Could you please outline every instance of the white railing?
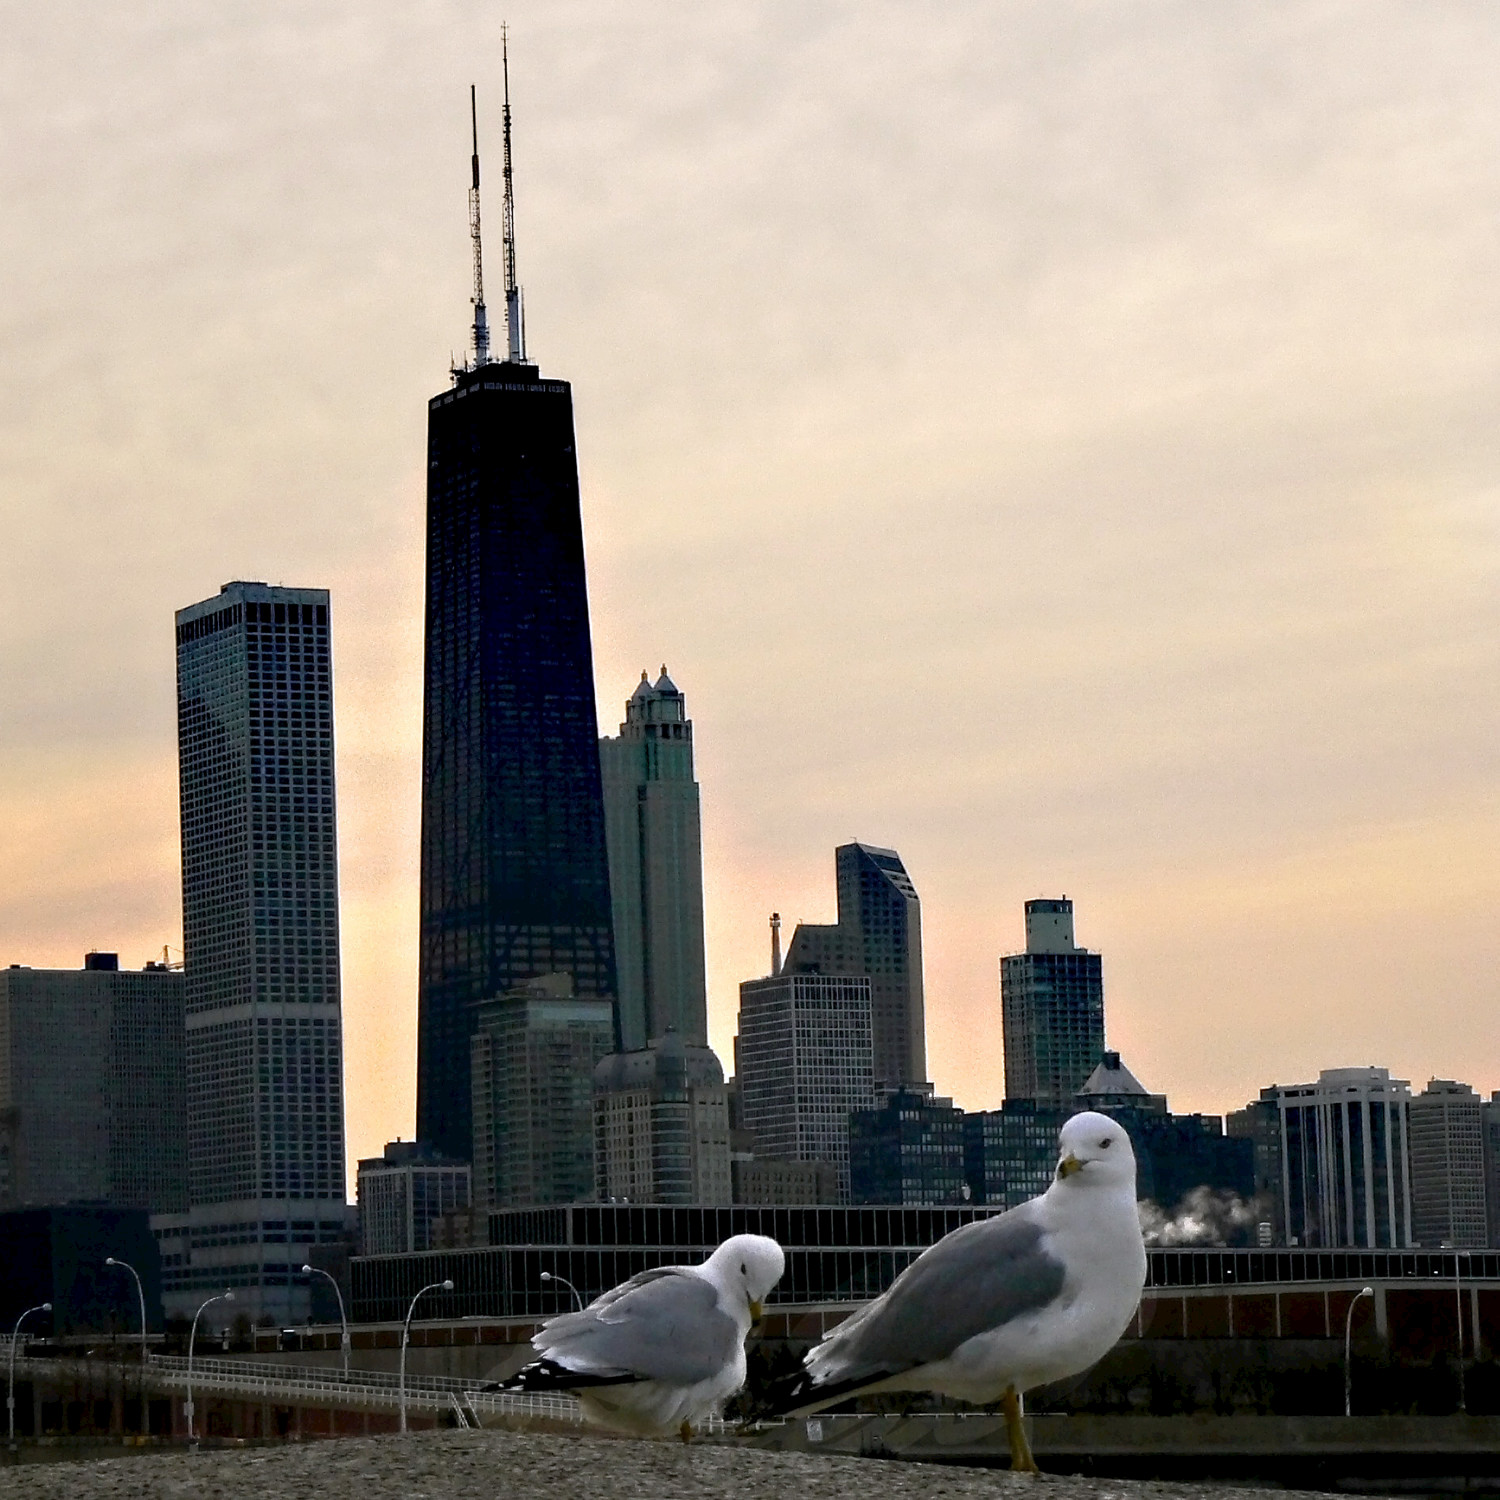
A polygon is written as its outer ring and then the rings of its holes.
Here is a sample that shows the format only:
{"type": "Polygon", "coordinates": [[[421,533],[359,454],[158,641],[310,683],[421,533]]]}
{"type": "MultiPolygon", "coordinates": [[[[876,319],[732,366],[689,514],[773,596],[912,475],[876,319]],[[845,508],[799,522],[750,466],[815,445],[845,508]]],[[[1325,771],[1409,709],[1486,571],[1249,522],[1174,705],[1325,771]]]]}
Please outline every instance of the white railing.
{"type": "MultiPolygon", "coordinates": [[[[397,1390],[401,1380],[397,1372],[367,1369],[352,1369],[346,1379],[339,1367],[303,1365],[281,1361],[195,1357],[192,1364],[196,1384],[200,1372],[230,1377],[248,1374],[268,1380],[281,1378],[294,1382],[313,1381],[322,1386],[341,1387],[346,1384],[397,1390]]],[[[404,1382],[409,1392],[425,1389],[431,1392],[462,1392],[482,1383],[475,1379],[422,1374],[408,1371],[404,1382]]],[[[155,1356],[150,1363],[153,1369],[186,1373],[188,1361],[185,1356],[155,1356]]]]}
{"type": "MultiPolygon", "coordinates": [[[[216,1393],[283,1402],[397,1409],[400,1404],[399,1376],[393,1372],[353,1369],[346,1378],[339,1369],[250,1360],[194,1358],[191,1383],[195,1393],[216,1393]]],[[[481,1426],[481,1416],[543,1418],[577,1424],[584,1420],[579,1404],[570,1396],[480,1389],[475,1379],[407,1373],[406,1402],[409,1409],[454,1411],[463,1425],[481,1426]]],[[[187,1358],[180,1356],[154,1356],[144,1370],[147,1383],[161,1390],[186,1390],[188,1383],[187,1358]]],[[[29,1371],[73,1372],[81,1361],[49,1358],[27,1360],[29,1371]]],[[[720,1436],[736,1430],[738,1424],[714,1416],[697,1426],[704,1436],[720,1436]]],[[[140,1366],[121,1366],[131,1384],[140,1378],[140,1366]]]]}
{"type": "MultiPolygon", "coordinates": [[[[353,1370],[346,1379],[340,1370],[244,1360],[194,1359],[191,1381],[195,1390],[242,1394],[270,1399],[313,1401],[393,1408],[400,1406],[399,1376],[391,1371],[353,1370]]],[[[479,1406],[497,1414],[544,1416],[573,1422],[582,1419],[577,1404],[570,1399],[520,1393],[478,1391],[474,1379],[408,1373],[406,1380],[406,1401],[409,1408],[445,1410],[460,1401],[477,1414],[479,1406]]],[[[157,1385],[186,1389],[188,1372],[186,1358],[168,1357],[152,1361],[152,1379],[157,1385]]]]}

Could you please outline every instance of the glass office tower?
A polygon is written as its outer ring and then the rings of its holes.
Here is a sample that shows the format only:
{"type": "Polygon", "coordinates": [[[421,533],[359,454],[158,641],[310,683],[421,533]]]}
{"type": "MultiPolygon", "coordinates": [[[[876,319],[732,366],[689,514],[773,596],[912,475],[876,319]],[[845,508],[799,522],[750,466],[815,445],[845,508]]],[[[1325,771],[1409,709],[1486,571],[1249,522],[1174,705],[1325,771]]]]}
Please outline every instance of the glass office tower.
{"type": "Polygon", "coordinates": [[[419,1138],[452,1157],[471,1161],[470,1046],[479,1006],[543,974],[566,973],[579,997],[616,998],[615,965],[571,390],[566,382],[541,378],[534,364],[477,361],[429,403],[427,558],[417,1125],[419,1138]]]}
{"type": "Polygon", "coordinates": [[[836,848],[838,922],[832,925],[798,924],[788,948],[786,971],[869,976],[871,990],[874,1078],[879,1087],[918,1086],[926,1082],[924,993],[920,901],[897,850],[855,842],[836,848]]]}
{"type": "Polygon", "coordinates": [[[1031,1101],[1040,1108],[1068,1110],[1103,1056],[1105,1041],[1102,957],[1074,944],[1073,902],[1065,898],[1032,900],[1025,902],[1026,952],[1002,957],[1000,964],[1006,1101],[1031,1101]]]}

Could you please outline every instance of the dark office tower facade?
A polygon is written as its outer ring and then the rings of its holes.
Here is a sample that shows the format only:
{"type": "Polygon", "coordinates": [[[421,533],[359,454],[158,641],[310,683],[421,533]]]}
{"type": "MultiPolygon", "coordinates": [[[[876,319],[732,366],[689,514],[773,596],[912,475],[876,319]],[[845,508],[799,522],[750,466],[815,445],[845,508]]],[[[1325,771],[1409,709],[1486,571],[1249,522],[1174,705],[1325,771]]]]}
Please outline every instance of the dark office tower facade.
{"type": "Polygon", "coordinates": [[[616,1000],[615,962],[571,387],[564,381],[543,378],[527,357],[516,264],[508,62],[504,55],[504,275],[506,358],[492,360],[483,281],[477,112],[474,118],[469,224],[473,253],[473,358],[453,373],[453,386],[429,401],[417,1117],[418,1137],[453,1158],[473,1161],[470,1048],[481,1005],[522,989],[541,975],[566,975],[575,997],[616,1000]]]}
{"type": "Polygon", "coordinates": [[[870,976],[875,1083],[878,1089],[926,1082],[924,1001],[920,901],[897,851],[855,842],[836,849],[837,923],[832,925],[799,924],[793,934],[784,967],[786,972],[870,976]]]}
{"type": "Polygon", "coordinates": [[[455,373],[455,385],[429,404],[427,562],[417,1120],[419,1137],[451,1157],[471,1161],[470,1048],[479,1006],[543,974],[566,973],[579,997],[615,998],[615,964],[571,390],[566,382],[541,378],[534,364],[483,363],[455,373]]]}
{"type": "Polygon", "coordinates": [[[0,971],[0,1209],[91,1203],[166,1213],[186,1209],[188,1196],[185,1135],[184,982],[182,973],[153,962],[138,971],[120,969],[116,953],[86,954],[81,970],[48,970],[12,965],[0,971]]]}
{"type": "Polygon", "coordinates": [[[967,1203],[973,1197],[965,1178],[964,1112],[946,1098],[934,1098],[922,1092],[897,1089],[872,1109],[852,1111],[849,1116],[851,1202],[855,1204],[934,1205],[967,1203]]]}
{"type": "Polygon", "coordinates": [[[210,1284],[251,1287],[249,1316],[296,1316],[307,1304],[301,1265],[312,1245],[343,1234],[345,1201],[338,903],[329,604],[327,591],[238,582],[176,615],[188,1099],[189,1215],[168,1227],[175,1243],[165,1291],[171,1306],[210,1284]]]}
{"type": "Polygon", "coordinates": [[[1101,1060],[1105,1046],[1102,957],[1074,945],[1073,902],[1063,898],[1031,900],[1025,904],[1026,952],[1001,958],[1001,991],[1006,1101],[1029,1101],[1041,1109],[1072,1110],[1074,1099],[1101,1060]]]}

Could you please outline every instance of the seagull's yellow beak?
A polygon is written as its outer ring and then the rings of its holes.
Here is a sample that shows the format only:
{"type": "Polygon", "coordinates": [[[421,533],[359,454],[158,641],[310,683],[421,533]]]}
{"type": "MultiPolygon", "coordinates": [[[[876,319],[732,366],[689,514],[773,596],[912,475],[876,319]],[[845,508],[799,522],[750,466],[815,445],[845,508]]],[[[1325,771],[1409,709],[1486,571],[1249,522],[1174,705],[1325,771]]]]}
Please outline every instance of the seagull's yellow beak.
{"type": "Polygon", "coordinates": [[[1060,1160],[1057,1169],[1057,1175],[1059,1179],[1064,1179],[1082,1170],[1084,1163],[1071,1152],[1060,1160]]]}
{"type": "Polygon", "coordinates": [[[753,1324],[761,1321],[763,1316],[763,1305],[760,1301],[750,1300],[749,1307],[753,1324]]]}

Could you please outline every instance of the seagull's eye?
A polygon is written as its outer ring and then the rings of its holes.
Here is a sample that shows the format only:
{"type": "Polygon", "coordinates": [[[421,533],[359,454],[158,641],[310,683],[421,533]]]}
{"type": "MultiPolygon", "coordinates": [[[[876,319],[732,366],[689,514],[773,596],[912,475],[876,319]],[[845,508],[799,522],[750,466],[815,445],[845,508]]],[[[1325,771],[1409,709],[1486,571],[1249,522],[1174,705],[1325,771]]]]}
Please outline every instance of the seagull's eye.
{"type": "Polygon", "coordinates": [[[748,1275],[748,1269],[746,1264],[742,1263],[741,1267],[741,1271],[742,1275],[748,1275]]]}
{"type": "Polygon", "coordinates": [[[1100,1141],[1101,1148],[1107,1149],[1112,1143],[1111,1138],[1106,1138],[1100,1141]]]}

